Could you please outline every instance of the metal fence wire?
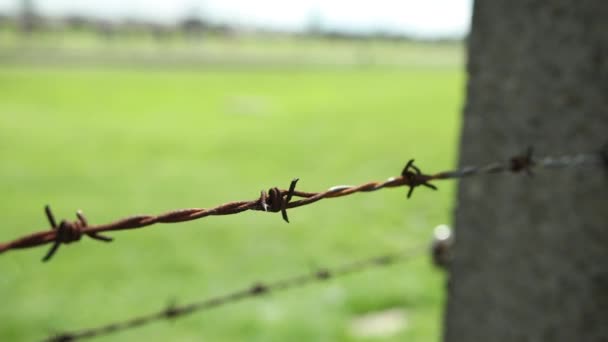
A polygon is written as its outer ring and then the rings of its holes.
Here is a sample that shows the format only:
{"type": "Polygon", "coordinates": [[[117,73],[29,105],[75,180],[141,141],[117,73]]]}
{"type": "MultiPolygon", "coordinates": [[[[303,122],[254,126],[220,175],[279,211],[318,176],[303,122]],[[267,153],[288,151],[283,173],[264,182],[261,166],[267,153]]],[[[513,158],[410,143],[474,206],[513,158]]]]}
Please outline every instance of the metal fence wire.
{"type": "MultiPolygon", "coordinates": [[[[531,147],[524,153],[505,160],[477,166],[471,166],[449,171],[427,174],[414,164],[413,158],[407,162],[400,175],[383,181],[374,181],[356,186],[348,185],[339,185],[320,192],[307,192],[296,190],[297,179],[292,180],[288,189],[271,188],[267,191],[262,191],[256,199],[226,203],[212,208],[191,208],[174,210],[158,215],[139,215],[120,219],[110,223],[95,225],[90,224],[81,211],[77,211],[75,221],[62,220],[58,224],[49,206],[45,206],[45,213],[50,225],[50,229],[29,234],[11,241],[0,244],[0,254],[15,249],[31,248],[51,244],[50,248],[42,260],[48,262],[62,245],[80,241],[83,235],[104,242],[110,242],[114,239],[100,233],[143,228],[159,223],[176,223],[194,220],[214,215],[230,215],[252,210],[275,213],[280,213],[285,221],[289,222],[287,210],[311,204],[327,198],[334,198],[346,196],[361,192],[371,192],[387,188],[408,187],[407,198],[411,197],[415,189],[421,186],[437,191],[434,181],[506,173],[524,173],[531,176],[539,169],[559,169],[593,167],[602,167],[608,170],[608,143],[599,152],[557,156],[535,157],[531,147]]],[[[400,261],[406,261],[422,253],[420,248],[384,254],[370,258],[351,262],[332,268],[323,268],[293,277],[271,282],[258,282],[241,290],[180,306],[172,305],[160,311],[93,328],[62,333],[51,336],[44,341],[70,341],[104,335],[148,324],[158,320],[173,319],[199,311],[212,309],[226,304],[327,280],[331,278],[363,271],[371,268],[388,266],[400,261]]],[[[433,245],[434,253],[444,252],[446,241],[438,241],[433,245]]]]}
{"type": "Polygon", "coordinates": [[[81,210],[76,211],[77,221],[62,220],[58,224],[49,206],[45,206],[45,213],[50,225],[50,229],[29,234],[11,241],[0,244],[0,254],[15,249],[31,248],[47,244],[53,244],[42,260],[49,261],[61,245],[80,241],[83,235],[102,242],[112,242],[113,238],[100,234],[109,232],[143,228],[159,223],[175,223],[196,220],[209,216],[238,214],[245,211],[252,210],[276,213],[281,212],[283,220],[290,222],[286,210],[312,204],[326,198],[336,198],[350,195],[360,192],[371,192],[386,188],[409,187],[407,198],[411,197],[415,188],[422,186],[434,190],[438,190],[432,181],[453,179],[510,172],[517,173],[524,172],[531,176],[536,169],[555,169],[579,167],[599,166],[608,164],[607,148],[602,149],[599,153],[579,154],[537,158],[533,156],[531,147],[525,153],[501,162],[495,162],[479,166],[472,166],[450,171],[445,171],[432,174],[425,174],[414,164],[414,160],[409,160],[403,169],[400,176],[390,178],[384,181],[374,181],[356,186],[348,185],[338,185],[321,192],[307,192],[296,190],[297,179],[292,180],[288,189],[274,187],[260,193],[258,198],[251,200],[229,202],[212,208],[190,208],[173,210],[157,215],[138,215],[116,220],[110,223],[91,226],[81,210]],[[296,196],[300,199],[293,200],[296,196]]]}

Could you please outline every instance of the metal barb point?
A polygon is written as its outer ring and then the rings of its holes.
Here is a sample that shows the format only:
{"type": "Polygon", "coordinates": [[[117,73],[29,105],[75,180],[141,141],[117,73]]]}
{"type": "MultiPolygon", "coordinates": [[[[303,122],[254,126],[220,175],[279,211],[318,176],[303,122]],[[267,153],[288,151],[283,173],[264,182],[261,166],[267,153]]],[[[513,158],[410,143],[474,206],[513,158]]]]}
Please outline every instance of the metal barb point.
{"type": "Polygon", "coordinates": [[[57,224],[49,204],[45,205],[45,213],[48,220],[52,228],[52,229],[56,231],[55,240],[53,244],[43,258],[41,262],[48,262],[57,251],[61,243],[60,239],[61,235],[60,230],[63,230],[63,226],[64,222],[62,221],[58,227],[57,224]]]}
{"type": "Polygon", "coordinates": [[[54,216],[50,207],[51,206],[47,204],[44,209],[45,211],[46,216],[53,230],[57,228],[57,225],[54,216]]]}
{"type": "Polygon", "coordinates": [[[62,243],[69,243],[80,239],[81,236],[79,231],[80,227],[76,226],[69,222],[62,220],[56,230],[55,240],[53,244],[42,260],[44,262],[48,262],[57,251],[62,243]]]}
{"type": "MultiPolygon", "coordinates": [[[[112,242],[113,238],[99,234],[100,233],[89,233],[86,235],[93,239],[100,241],[107,242],[112,242]]],[[[83,210],[78,210],[76,213],[77,218],[81,225],[82,226],[79,227],[84,228],[88,226],[88,222],[82,211],[83,210]]]]}
{"type": "Polygon", "coordinates": [[[295,189],[296,185],[300,178],[296,178],[291,181],[289,189],[287,193],[287,197],[286,198],[281,204],[281,210],[283,219],[288,223],[289,223],[289,221],[287,213],[287,206],[288,204],[291,200],[295,191],[295,189]]]}
{"type": "Polygon", "coordinates": [[[45,255],[42,260],[42,262],[48,262],[56,252],[61,244],[56,241],[53,244],[51,248],[49,250],[45,255]]]}

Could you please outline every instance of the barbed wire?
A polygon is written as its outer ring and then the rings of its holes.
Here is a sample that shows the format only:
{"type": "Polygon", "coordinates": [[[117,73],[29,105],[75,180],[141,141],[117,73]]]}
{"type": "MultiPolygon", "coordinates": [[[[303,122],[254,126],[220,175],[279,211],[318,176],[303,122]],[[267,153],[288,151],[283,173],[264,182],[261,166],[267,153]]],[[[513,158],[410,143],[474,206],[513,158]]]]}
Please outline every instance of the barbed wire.
{"type": "Polygon", "coordinates": [[[407,198],[411,197],[415,188],[423,186],[437,191],[437,187],[430,181],[464,178],[488,174],[494,174],[510,172],[516,173],[525,172],[532,176],[533,170],[544,168],[550,169],[604,165],[608,165],[608,147],[604,147],[600,152],[537,158],[533,154],[532,148],[528,149],[525,154],[516,156],[502,162],[496,162],[478,166],[470,166],[455,170],[426,175],[415,165],[413,159],[408,162],[398,177],[392,177],[385,181],[369,182],[358,186],[346,185],[335,186],[321,192],[303,192],[295,189],[298,179],[294,179],[287,190],[276,187],[261,192],[260,196],[255,200],[230,202],[213,208],[193,208],[173,210],[159,215],[138,215],[99,225],[90,225],[81,210],[76,212],[77,221],[62,220],[58,225],[49,206],[45,206],[45,213],[52,229],[37,232],[0,244],[0,254],[15,249],[30,248],[52,243],[51,247],[42,260],[48,262],[61,245],[78,241],[85,235],[101,242],[112,242],[112,238],[99,233],[142,228],[159,223],[173,223],[189,221],[217,215],[231,215],[250,210],[281,213],[284,220],[290,222],[286,210],[312,204],[326,198],[337,198],[360,192],[371,192],[386,188],[391,188],[404,186],[409,187],[407,198]],[[295,196],[301,199],[292,201],[295,196]]]}
{"type": "Polygon", "coordinates": [[[408,261],[421,254],[427,249],[422,247],[415,247],[406,250],[381,255],[348,263],[332,268],[320,268],[314,271],[271,282],[255,282],[251,286],[229,293],[179,306],[173,304],[159,311],[92,328],[59,333],[47,338],[44,342],[68,342],[97,337],[135,328],[162,320],[170,320],[192,314],[196,312],[204,311],[247,299],[267,295],[273,293],[306,286],[314,283],[327,281],[332,278],[340,277],[374,268],[386,267],[395,263],[408,261]]]}

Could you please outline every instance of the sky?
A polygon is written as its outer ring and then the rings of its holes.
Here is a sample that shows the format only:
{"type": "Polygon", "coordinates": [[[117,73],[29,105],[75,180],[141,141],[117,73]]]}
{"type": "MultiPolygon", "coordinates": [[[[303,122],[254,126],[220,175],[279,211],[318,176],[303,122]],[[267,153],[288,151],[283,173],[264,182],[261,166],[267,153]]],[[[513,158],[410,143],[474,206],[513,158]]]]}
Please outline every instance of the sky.
{"type": "MultiPolygon", "coordinates": [[[[405,33],[422,37],[463,37],[469,30],[472,5],[472,0],[288,0],[55,0],[32,0],[39,12],[49,15],[83,14],[100,18],[108,18],[118,20],[129,18],[147,19],[165,23],[173,23],[184,17],[194,15],[210,18],[214,21],[252,27],[262,27],[294,31],[306,29],[316,17],[324,28],[354,31],[384,31],[405,33]]],[[[18,10],[21,0],[0,0],[0,11],[14,13],[18,10]]]]}

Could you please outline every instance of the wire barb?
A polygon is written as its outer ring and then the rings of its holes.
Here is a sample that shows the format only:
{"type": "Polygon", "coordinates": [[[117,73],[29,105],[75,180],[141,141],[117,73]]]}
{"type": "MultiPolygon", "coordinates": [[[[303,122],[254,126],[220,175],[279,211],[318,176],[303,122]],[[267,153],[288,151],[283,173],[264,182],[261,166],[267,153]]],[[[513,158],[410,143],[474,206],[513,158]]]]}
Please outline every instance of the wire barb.
{"type": "Polygon", "coordinates": [[[268,193],[262,191],[260,197],[258,201],[263,211],[270,212],[282,212],[282,217],[288,224],[289,222],[287,211],[288,205],[292,198],[294,194],[296,185],[299,179],[297,178],[291,181],[290,185],[289,190],[285,191],[275,187],[268,190],[268,193]]]}
{"type": "Polygon", "coordinates": [[[510,170],[516,173],[521,171],[525,171],[529,176],[533,176],[532,167],[534,166],[533,155],[534,150],[532,146],[529,146],[526,151],[525,154],[513,157],[510,161],[510,170]]]}
{"type": "Polygon", "coordinates": [[[46,341],[59,342],[71,342],[76,340],[76,337],[71,334],[65,333],[61,334],[59,334],[51,337],[46,340],[46,341]]]}
{"type": "Polygon", "coordinates": [[[180,310],[176,305],[174,301],[172,301],[172,303],[171,301],[165,310],[164,309],[164,314],[166,318],[166,319],[170,320],[179,316],[180,312],[180,310]]]}
{"type": "MultiPolygon", "coordinates": [[[[51,227],[51,229],[56,231],[53,244],[42,260],[44,262],[48,262],[58,250],[61,244],[68,244],[80,240],[84,229],[89,225],[82,211],[78,210],[76,214],[78,221],[73,222],[62,220],[58,226],[57,224],[54,215],[49,205],[45,205],[45,213],[51,227]]],[[[114,239],[92,232],[88,232],[87,236],[100,241],[109,242],[114,239]]]]}
{"type": "Polygon", "coordinates": [[[422,185],[433,190],[437,190],[437,187],[432,184],[428,183],[430,177],[423,174],[419,168],[414,165],[414,159],[410,159],[402,171],[402,177],[408,181],[409,190],[407,196],[408,200],[412,196],[414,189],[418,186],[422,185]]]}

